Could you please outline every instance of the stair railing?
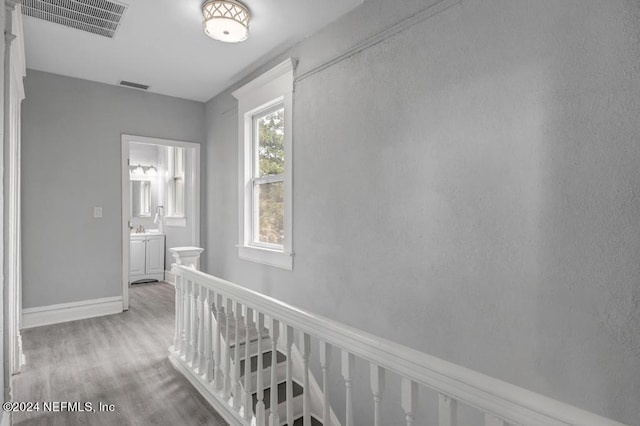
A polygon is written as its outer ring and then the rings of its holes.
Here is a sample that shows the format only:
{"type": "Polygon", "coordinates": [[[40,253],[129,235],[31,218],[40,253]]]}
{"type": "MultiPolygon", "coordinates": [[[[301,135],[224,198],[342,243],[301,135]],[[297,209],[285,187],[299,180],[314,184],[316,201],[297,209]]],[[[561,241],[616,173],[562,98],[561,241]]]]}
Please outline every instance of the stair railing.
{"type": "MultiPolygon", "coordinates": [[[[171,270],[176,277],[176,328],[174,345],[170,349],[170,358],[175,365],[231,425],[293,425],[291,347],[297,347],[302,358],[303,426],[310,426],[312,414],[324,425],[337,423],[330,413],[330,389],[328,383],[333,350],[340,351],[340,369],[345,386],[344,425],[349,426],[360,424],[354,411],[353,381],[356,362],[368,363],[374,426],[425,424],[416,418],[419,389],[423,387],[437,392],[439,426],[457,426],[459,405],[464,404],[482,413],[485,426],[521,425],[526,426],[621,426],[625,425],[396,343],[295,307],[270,297],[196,270],[190,260],[182,260],[182,264],[174,264],[171,270]],[[238,358],[241,322],[245,330],[257,330],[257,345],[263,351],[261,330],[268,330],[272,354],[270,383],[263,383],[262,356],[258,356],[257,399],[255,415],[252,408],[248,374],[240,375],[238,358]],[[286,392],[288,397],[285,418],[279,418],[277,392],[270,392],[270,408],[266,411],[263,390],[267,387],[276,390],[276,351],[283,347],[287,356],[286,392]],[[387,375],[391,373],[401,377],[401,390],[398,402],[404,413],[404,419],[388,419],[381,410],[387,375]],[[312,411],[309,364],[312,338],[317,340],[322,377],[322,410],[312,411]],[[222,343],[232,322],[236,325],[235,342],[222,343]],[[214,319],[226,314],[226,334],[221,329],[220,322],[214,319]]],[[[245,344],[245,371],[248,367],[249,344],[245,344]]],[[[180,253],[173,255],[181,263],[180,253]]]]}

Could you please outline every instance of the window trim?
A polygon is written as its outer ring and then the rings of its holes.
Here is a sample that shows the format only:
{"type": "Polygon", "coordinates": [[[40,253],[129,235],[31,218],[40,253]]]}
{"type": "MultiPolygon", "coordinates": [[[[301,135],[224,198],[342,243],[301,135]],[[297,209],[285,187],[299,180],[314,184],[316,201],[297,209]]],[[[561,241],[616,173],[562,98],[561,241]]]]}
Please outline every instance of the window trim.
{"type": "Polygon", "coordinates": [[[186,174],[186,160],[187,152],[185,148],[180,146],[171,146],[167,148],[167,164],[169,173],[166,178],[167,192],[167,214],[164,219],[168,219],[172,226],[186,226],[186,212],[187,200],[186,187],[187,183],[186,174]],[[181,178],[183,185],[182,214],[176,214],[175,204],[176,178],[181,178]],[[182,174],[176,174],[175,170],[176,168],[176,153],[177,149],[182,149],[182,174]]]}
{"type": "Polygon", "coordinates": [[[292,153],[292,105],[294,61],[290,58],[231,93],[238,100],[239,166],[239,233],[238,254],[241,259],[252,261],[289,270],[293,270],[292,225],[292,153]],[[253,243],[253,197],[255,177],[253,169],[255,161],[253,157],[254,153],[253,119],[256,114],[269,110],[279,104],[283,104],[285,117],[284,130],[284,172],[281,177],[284,184],[284,241],[281,249],[277,246],[253,243]]]}

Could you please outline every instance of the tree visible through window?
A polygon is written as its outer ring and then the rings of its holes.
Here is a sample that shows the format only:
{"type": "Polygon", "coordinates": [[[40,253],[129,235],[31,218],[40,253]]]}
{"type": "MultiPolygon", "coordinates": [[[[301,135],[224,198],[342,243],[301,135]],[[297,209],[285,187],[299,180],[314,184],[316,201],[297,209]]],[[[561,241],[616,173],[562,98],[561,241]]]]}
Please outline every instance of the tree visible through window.
{"type": "Polygon", "coordinates": [[[283,246],[284,237],[284,107],[280,105],[254,116],[254,167],[253,190],[253,242],[259,244],[283,246]]]}

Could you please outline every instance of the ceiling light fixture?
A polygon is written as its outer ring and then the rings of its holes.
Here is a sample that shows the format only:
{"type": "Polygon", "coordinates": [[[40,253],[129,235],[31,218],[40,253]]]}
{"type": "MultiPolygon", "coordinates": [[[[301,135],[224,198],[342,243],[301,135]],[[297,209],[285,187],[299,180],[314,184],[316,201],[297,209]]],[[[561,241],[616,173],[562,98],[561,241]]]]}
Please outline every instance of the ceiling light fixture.
{"type": "Polygon", "coordinates": [[[203,23],[203,28],[206,34],[214,39],[225,42],[239,42],[245,40],[248,36],[250,14],[248,8],[238,1],[232,0],[208,0],[202,5],[203,23]]]}

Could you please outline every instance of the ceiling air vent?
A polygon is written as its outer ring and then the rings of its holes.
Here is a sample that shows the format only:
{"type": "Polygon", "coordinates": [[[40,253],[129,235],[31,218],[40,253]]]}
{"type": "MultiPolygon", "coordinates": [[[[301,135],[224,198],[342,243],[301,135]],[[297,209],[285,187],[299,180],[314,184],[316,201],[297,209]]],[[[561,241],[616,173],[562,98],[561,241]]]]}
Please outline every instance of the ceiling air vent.
{"type": "Polygon", "coordinates": [[[120,81],[120,85],[121,85],[134,88],[144,90],[146,90],[151,86],[142,84],[126,81],[122,80],[124,81],[120,81]]]}
{"type": "Polygon", "coordinates": [[[110,38],[114,38],[122,17],[127,8],[127,5],[107,0],[22,0],[22,14],[29,16],[110,38]]]}

